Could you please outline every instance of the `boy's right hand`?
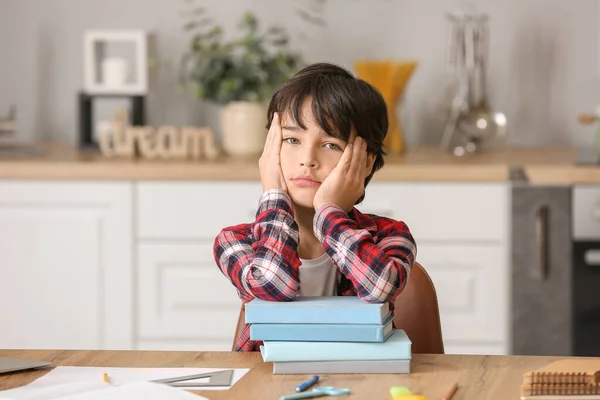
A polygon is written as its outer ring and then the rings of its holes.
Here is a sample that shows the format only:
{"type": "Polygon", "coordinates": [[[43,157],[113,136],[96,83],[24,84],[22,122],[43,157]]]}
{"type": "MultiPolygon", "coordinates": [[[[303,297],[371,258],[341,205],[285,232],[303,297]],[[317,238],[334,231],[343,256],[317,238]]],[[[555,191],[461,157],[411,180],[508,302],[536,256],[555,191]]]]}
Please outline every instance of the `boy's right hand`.
{"type": "Polygon", "coordinates": [[[284,179],[280,159],[280,154],[282,143],[282,132],[280,122],[280,118],[278,113],[274,113],[273,119],[268,133],[262,155],[259,160],[259,168],[263,192],[272,189],[282,189],[287,191],[287,186],[284,179]]]}

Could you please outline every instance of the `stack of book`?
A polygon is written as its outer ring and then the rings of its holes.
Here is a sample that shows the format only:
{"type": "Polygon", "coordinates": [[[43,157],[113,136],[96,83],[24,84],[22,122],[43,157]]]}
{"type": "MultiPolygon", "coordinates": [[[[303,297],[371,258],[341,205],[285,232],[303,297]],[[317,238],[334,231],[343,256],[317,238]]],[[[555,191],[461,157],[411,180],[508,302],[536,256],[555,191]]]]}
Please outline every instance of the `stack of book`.
{"type": "Polygon", "coordinates": [[[264,362],[273,362],[273,374],[392,373],[410,373],[411,342],[404,331],[400,329],[393,329],[388,303],[365,303],[357,297],[343,296],[341,297],[299,297],[289,302],[272,302],[256,299],[246,304],[245,322],[250,325],[250,340],[262,341],[261,352],[264,362]]]}
{"type": "Polygon", "coordinates": [[[521,399],[526,400],[532,399],[533,400],[582,398],[589,399],[600,399],[600,359],[576,358],[578,359],[566,359],[553,362],[541,368],[526,372],[523,377],[523,384],[521,390],[521,399]]]}

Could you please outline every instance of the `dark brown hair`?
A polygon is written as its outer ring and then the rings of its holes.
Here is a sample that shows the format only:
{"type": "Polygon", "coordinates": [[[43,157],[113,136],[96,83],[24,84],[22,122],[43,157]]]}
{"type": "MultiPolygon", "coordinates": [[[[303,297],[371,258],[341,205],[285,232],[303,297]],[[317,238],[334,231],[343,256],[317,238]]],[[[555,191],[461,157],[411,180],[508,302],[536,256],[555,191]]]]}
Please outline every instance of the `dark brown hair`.
{"type": "MultiPolygon", "coordinates": [[[[283,84],[273,96],[269,105],[267,114],[268,124],[268,129],[275,113],[289,113],[294,122],[299,125],[302,129],[306,129],[301,117],[301,111],[304,101],[311,100],[311,107],[314,118],[321,129],[329,135],[348,142],[354,127],[355,133],[366,141],[368,153],[375,154],[375,160],[371,173],[365,180],[365,188],[376,171],[382,168],[384,164],[384,155],[383,142],[388,130],[388,118],[386,104],[379,91],[363,80],[355,78],[349,71],[336,65],[325,63],[317,63],[304,68],[283,84]]],[[[364,194],[356,203],[360,203],[364,198],[364,194]]]]}

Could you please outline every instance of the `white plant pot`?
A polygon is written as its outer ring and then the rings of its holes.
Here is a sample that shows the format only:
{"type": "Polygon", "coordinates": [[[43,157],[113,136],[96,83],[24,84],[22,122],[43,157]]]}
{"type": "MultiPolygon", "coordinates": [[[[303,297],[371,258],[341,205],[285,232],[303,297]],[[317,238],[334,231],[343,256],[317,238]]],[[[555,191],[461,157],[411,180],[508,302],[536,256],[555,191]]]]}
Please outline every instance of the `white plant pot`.
{"type": "Polygon", "coordinates": [[[267,120],[266,113],[266,107],[263,103],[238,101],[227,104],[222,110],[221,115],[221,130],[222,148],[229,156],[248,156],[261,154],[263,149],[267,133],[266,124],[267,120]]]}

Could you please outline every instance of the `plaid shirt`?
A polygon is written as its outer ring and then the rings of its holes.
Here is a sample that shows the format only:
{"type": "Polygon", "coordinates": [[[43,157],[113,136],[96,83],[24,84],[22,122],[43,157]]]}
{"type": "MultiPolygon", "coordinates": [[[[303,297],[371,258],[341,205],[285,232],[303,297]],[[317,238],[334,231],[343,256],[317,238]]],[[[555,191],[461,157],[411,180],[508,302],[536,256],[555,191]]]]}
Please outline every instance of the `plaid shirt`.
{"type": "MultiPolygon", "coordinates": [[[[336,205],[326,205],[316,210],[313,226],[315,235],[339,270],[336,292],[337,296],[358,296],[364,301],[377,303],[390,302],[390,308],[393,314],[394,300],[404,287],[416,257],[416,244],[407,226],[402,222],[387,218],[364,214],[354,208],[347,214],[336,205]]],[[[287,192],[280,190],[268,190],[261,196],[255,222],[225,228],[217,235],[214,245],[214,257],[223,274],[232,282],[244,304],[256,297],[271,301],[289,301],[296,297],[300,289],[299,270],[301,263],[298,254],[299,229],[294,219],[292,202],[287,192]]],[[[236,351],[258,351],[262,342],[250,340],[248,324],[236,344],[236,351]]]]}

